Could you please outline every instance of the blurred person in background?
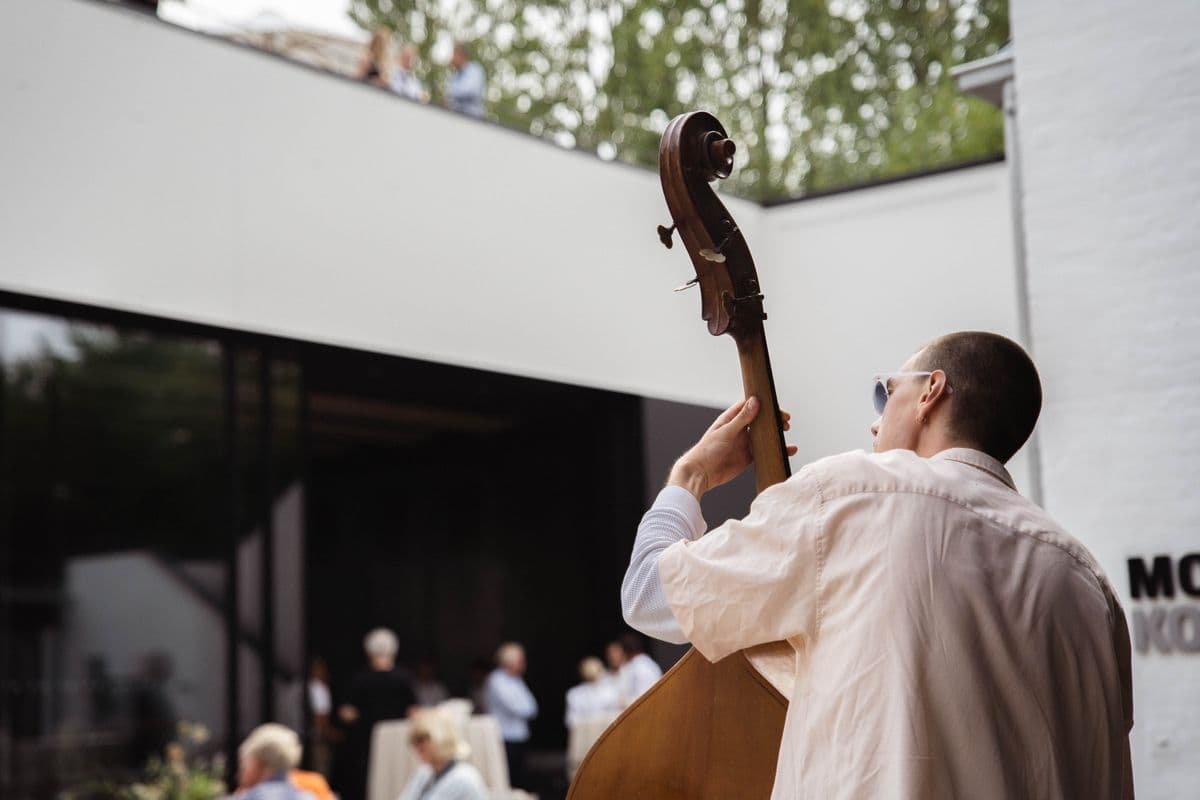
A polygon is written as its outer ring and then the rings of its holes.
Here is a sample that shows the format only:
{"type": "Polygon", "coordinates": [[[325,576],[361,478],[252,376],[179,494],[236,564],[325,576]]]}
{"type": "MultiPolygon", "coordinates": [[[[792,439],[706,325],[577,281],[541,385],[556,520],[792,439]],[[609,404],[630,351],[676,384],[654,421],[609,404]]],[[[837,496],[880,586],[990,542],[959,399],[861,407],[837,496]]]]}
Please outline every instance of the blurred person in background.
{"type": "Polygon", "coordinates": [[[529,721],[536,717],[538,710],[537,702],[523,679],[527,664],[524,648],[516,642],[509,642],[500,647],[496,655],[497,667],[489,674],[485,687],[485,697],[488,710],[497,720],[505,746],[511,785],[518,788],[526,784],[524,764],[529,733],[529,721]]]}
{"type": "Polygon", "coordinates": [[[605,680],[605,671],[603,663],[597,657],[586,657],[579,663],[579,673],[583,682],[567,690],[566,703],[565,722],[569,729],[585,719],[608,716],[621,708],[615,683],[605,680]]]}
{"type": "Polygon", "coordinates": [[[455,42],[450,64],[452,69],[446,91],[446,102],[450,109],[475,117],[482,117],[484,112],[484,96],[486,85],[485,73],[481,65],[471,60],[466,45],[461,42],[455,42]]]}
{"type": "Polygon", "coordinates": [[[131,746],[133,764],[140,766],[151,758],[162,758],[167,745],[175,739],[177,727],[177,715],[168,690],[173,671],[173,663],[169,654],[162,651],[152,651],[143,656],[139,674],[132,684],[131,704],[133,731],[131,746]]]}
{"type": "Polygon", "coordinates": [[[621,637],[620,644],[623,652],[624,662],[618,671],[618,683],[621,707],[627,707],[658,681],[663,674],[660,666],[644,652],[643,639],[638,635],[631,632],[621,637]]]}
{"type": "MultiPolygon", "coordinates": [[[[624,650],[619,641],[613,641],[608,644],[605,649],[605,661],[607,669],[602,679],[607,682],[611,683],[614,687],[618,686],[620,668],[626,663],[624,650]]],[[[619,693],[619,689],[615,689],[619,693]]]]}
{"type": "Polygon", "coordinates": [[[338,737],[338,733],[332,722],[333,703],[329,684],[330,680],[329,669],[323,658],[316,656],[311,659],[307,685],[307,698],[309,705],[310,727],[308,739],[309,743],[309,757],[314,770],[322,775],[329,776],[332,763],[332,748],[338,737]]]}
{"type": "Polygon", "coordinates": [[[422,101],[427,100],[427,94],[422,83],[416,76],[414,72],[416,61],[416,48],[410,44],[405,44],[399,48],[391,73],[389,84],[390,89],[395,93],[411,100],[422,101]]]}
{"type": "Polygon", "coordinates": [[[369,667],[354,677],[350,684],[345,703],[338,708],[338,720],[347,729],[346,737],[335,766],[337,779],[335,783],[342,800],[364,800],[372,731],[377,723],[387,720],[404,719],[417,704],[409,673],[395,666],[399,643],[395,633],[386,628],[377,628],[366,634],[363,644],[369,667]]]}
{"type": "Polygon", "coordinates": [[[239,747],[238,789],[234,796],[241,800],[314,800],[314,795],[297,788],[289,779],[289,774],[299,762],[302,754],[302,745],[297,734],[285,726],[275,723],[267,723],[254,729],[239,747]]]}
{"type": "Polygon", "coordinates": [[[383,29],[374,31],[368,44],[366,53],[356,76],[358,80],[380,86],[386,86],[388,35],[383,29]]]}
{"type": "Polygon", "coordinates": [[[434,664],[428,660],[422,660],[416,667],[413,686],[417,704],[426,708],[436,706],[450,697],[448,689],[438,678],[434,664]]]}
{"type": "Polygon", "coordinates": [[[470,749],[462,739],[455,721],[445,712],[433,709],[423,709],[414,713],[410,729],[409,743],[421,765],[413,774],[400,796],[399,800],[487,800],[488,794],[482,777],[476,768],[464,760],[470,753],[470,749]]]}

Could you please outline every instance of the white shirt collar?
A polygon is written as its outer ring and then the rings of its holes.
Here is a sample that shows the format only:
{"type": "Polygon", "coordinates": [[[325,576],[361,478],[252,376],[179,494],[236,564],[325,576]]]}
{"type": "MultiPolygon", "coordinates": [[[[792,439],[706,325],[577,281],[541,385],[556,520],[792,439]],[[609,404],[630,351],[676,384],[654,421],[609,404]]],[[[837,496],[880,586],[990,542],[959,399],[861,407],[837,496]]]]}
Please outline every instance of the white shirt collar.
{"type": "Polygon", "coordinates": [[[969,448],[957,447],[944,450],[932,456],[932,460],[947,460],[966,464],[988,473],[999,480],[1011,489],[1016,490],[1015,484],[1011,476],[1002,463],[988,454],[969,448]]]}

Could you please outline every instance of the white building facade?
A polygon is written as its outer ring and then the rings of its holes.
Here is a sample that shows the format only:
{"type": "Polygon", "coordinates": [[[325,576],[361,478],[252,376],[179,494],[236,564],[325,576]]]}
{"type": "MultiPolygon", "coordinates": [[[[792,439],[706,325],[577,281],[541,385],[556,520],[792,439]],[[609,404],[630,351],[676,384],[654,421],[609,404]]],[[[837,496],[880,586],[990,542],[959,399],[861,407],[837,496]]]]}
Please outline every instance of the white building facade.
{"type": "MultiPolygon", "coordinates": [[[[722,408],[741,391],[732,345],[706,335],[695,296],[669,291],[690,276],[685,256],[661,248],[653,229],[667,218],[656,174],[552,147],[522,134],[459,117],[95,2],[14,0],[0,14],[0,65],[4,147],[0,149],[0,291],[47,299],[705,406],[722,408]]],[[[1037,464],[1021,453],[1012,468],[1023,491],[1040,493],[1045,506],[1096,553],[1123,596],[1137,637],[1135,767],[1140,797],[1192,797],[1200,780],[1200,609],[1200,492],[1200,401],[1200,271],[1192,264],[1199,242],[1200,169],[1190,150],[1200,133],[1200,58],[1190,42],[1200,5],[1174,0],[1153,8],[1115,1],[1088,8],[1019,2],[1013,7],[1021,197],[1012,198],[1007,165],[995,163],[769,208],[727,199],[759,262],[779,396],[791,412],[800,462],[870,444],[870,376],[899,364],[922,343],[946,330],[985,329],[1024,339],[1042,370],[1046,398],[1037,464]],[[1129,579],[1131,559],[1147,566],[1136,597],[1129,579]],[[1016,270],[1022,250],[1027,288],[1016,270]]]]}

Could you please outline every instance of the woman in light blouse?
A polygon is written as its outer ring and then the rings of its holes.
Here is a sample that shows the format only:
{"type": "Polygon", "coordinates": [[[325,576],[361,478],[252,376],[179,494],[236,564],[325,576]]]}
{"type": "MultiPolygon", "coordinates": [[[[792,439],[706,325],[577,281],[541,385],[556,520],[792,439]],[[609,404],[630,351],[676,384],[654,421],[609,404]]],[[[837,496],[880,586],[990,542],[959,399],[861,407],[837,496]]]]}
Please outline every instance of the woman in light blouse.
{"type": "Polygon", "coordinates": [[[476,768],[462,760],[470,753],[469,748],[460,736],[457,724],[444,712],[434,709],[425,709],[413,714],[409,742],[421,764],[408,782],[398,800],[487,800],[488,796],[482,777],[476,768]]]}

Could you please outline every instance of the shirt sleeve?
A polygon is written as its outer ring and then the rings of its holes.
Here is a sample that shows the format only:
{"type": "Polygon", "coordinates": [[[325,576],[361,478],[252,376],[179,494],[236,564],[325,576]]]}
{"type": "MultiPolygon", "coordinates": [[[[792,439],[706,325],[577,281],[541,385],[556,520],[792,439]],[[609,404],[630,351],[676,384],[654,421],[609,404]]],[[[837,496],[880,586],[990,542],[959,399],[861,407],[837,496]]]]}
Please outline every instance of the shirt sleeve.
{"type": "Polygon", "coordinates": [[[677,644],[687,643],[687,638],[663,596],[657,560],[667,548],[676,542],[700,538],[706,528],[698,501],[691,493],[681,487],[669,486],[661,491],[639,525],[629,566],[622,584],[621,594],[624,619],[631,627],[651,637],[677,644]]]}
{"type": "Polygon", "coordinates": [[[769,488],[757,497],[746,519],[729,521],[695,541],[677,541],[660,554],[657,564],[663,594],[684,635],[712,662],[750,646],[815,634],[818,623],[819,598],[823,552],[823,504],[819,479],[806,468],[789,480],[769,488]]]}

